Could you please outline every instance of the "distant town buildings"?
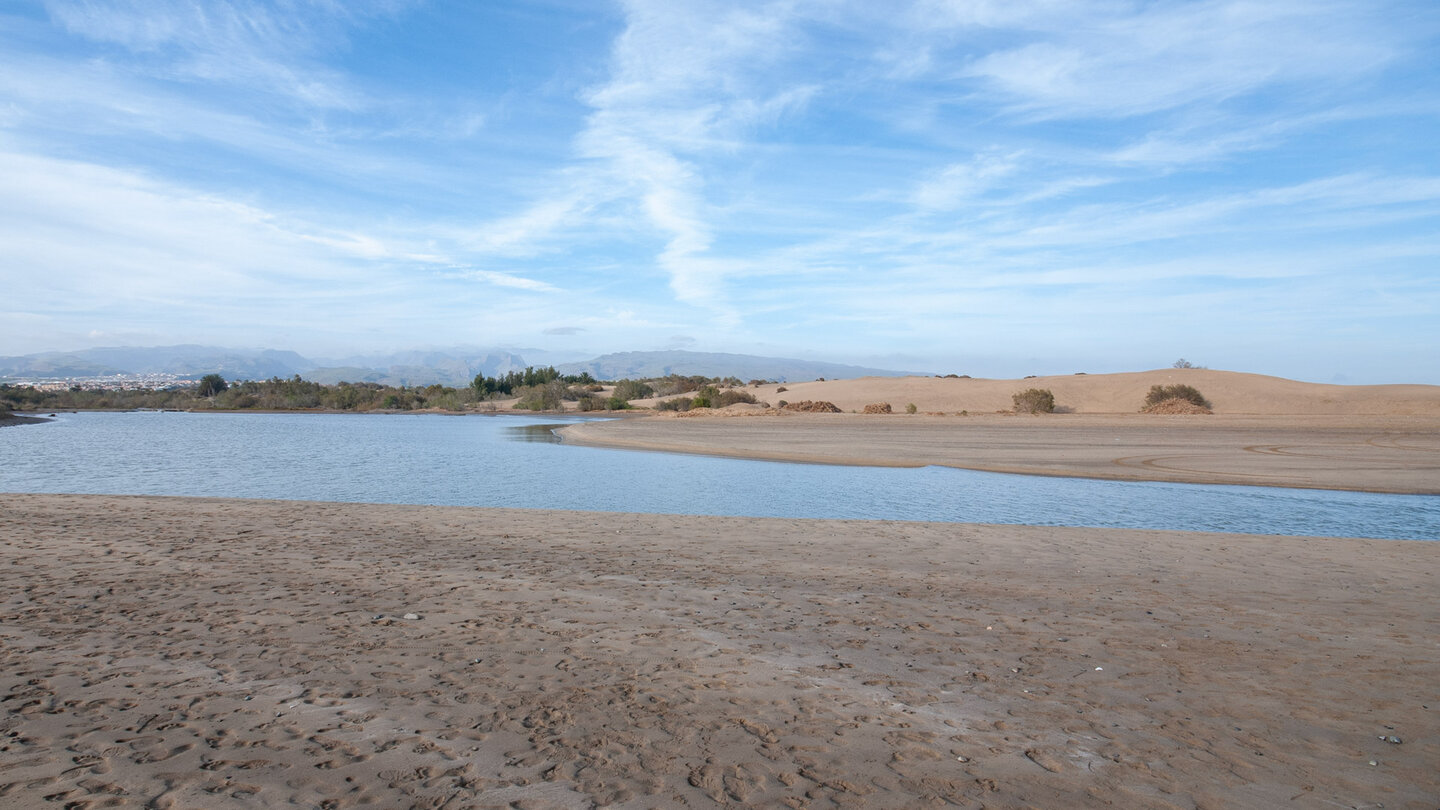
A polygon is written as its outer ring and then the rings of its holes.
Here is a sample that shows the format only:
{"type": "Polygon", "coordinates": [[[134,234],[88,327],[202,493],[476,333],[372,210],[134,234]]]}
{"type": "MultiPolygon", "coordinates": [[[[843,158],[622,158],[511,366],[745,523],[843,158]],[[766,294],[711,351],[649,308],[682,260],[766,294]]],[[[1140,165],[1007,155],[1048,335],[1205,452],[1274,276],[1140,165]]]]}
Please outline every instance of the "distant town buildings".
{"type": "Polygon", "coordinates": [[[14,377],[0,377],[0,384],[34,388],[41,391],[85,390],[113,391],[124,390],[171,390],[196,387],[197,380],[166,373],[149,374],[122,374],[94,377],[32,377],[28,378],[14,377]]]}

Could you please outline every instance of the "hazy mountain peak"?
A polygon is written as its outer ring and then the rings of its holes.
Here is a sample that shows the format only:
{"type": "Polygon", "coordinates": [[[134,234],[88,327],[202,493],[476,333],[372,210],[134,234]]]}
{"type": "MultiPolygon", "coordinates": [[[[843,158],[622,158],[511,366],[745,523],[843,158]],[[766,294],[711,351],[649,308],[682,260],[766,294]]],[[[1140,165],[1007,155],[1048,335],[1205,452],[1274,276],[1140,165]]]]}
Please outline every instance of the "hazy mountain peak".
{"type": "MultiPolygon", "coordinates": [[[[240,349],[188,344],[156,347],[104,347],[71,352],[53,352],[14,357],[0,357],[0,377],[90,377],[121,374],[169,374],[188,378],[215,372],[230,380],[299,376],[320,383],[365,382],[412,386],[439,384],[463,387],[477,375],[497,376],[529,366],[551,365],[557,353],[477,347],[411,350],[360,355],[315,361],[292,351],[272,349],[240,349]]],[[[674,350],[621,352],[602,355],[586,361],[557,364],[557,369],[568,374],[587,372],[599,379],[658,377],[672,374],[791,381],[852,378],[866,376],[904,376],[905,372],[817,361],[738,354],[674,350]]]]}
{"type": "Polygon", "coordinates": [[[599,379],[644,378],[678,374],[684,376],[737,377],[743,380],[762,379],[781,381],[813,380],[819,377],[830,379],[843,379],[867,376],[905,376],[911,372],[871,368],[829,362],[739,354],[670,350],[666,351],[637,351],[606,354],[589,361],[563,364],[557,367],[562,373],[571,374],[586,372],[599,379]]]}

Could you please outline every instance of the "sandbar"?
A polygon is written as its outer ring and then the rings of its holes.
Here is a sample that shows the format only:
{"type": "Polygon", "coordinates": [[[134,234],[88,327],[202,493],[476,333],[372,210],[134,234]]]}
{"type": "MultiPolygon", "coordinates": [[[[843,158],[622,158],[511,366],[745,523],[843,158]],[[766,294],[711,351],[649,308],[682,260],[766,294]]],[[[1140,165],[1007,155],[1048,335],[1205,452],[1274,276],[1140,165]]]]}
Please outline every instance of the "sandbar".
{"type": "Polygon", "coordinates": [[[1440,415],[1243,415],[1165,416],[1142,414],[1049,414],[916,415],[806,414],[740,411],[727,418],[722,414],[690,418],[657,417],[590,422],[568,426],[559,431],[565,441],[597,446],[816,463],[888,466],[944,466],[1005,473],[1212,484],[1232,484],[1413,494],[1440,494],[1440,415]]]}

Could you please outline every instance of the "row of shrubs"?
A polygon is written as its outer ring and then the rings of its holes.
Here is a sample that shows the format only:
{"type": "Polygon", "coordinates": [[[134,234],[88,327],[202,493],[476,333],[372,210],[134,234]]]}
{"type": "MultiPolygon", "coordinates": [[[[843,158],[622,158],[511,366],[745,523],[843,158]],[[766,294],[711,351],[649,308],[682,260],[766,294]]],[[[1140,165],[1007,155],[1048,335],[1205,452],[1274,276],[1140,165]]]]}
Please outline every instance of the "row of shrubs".
{"type": "MultiPolygon", "coordinates": [[[[1145,399],[1141,412],[1154,413],[1210,413],[1211,403],[1193,386],[1182,384],[1152,386],[1145,399]]],[[[1057,407],[1053,392],[1048,389],[1030,388],[1012,395],[1013,412],[1034,414],[1053,413],[1057,407]]],[[[888,414],[893,412],[890,403],[873,403],[865,406],[863,414],[888,414]]],[[[781,409],[802,410],[811,410],[809,402],[799,403],[797,407],[782,400],[780,404],[781,409]]],[[[678,400],[670,403],[661,403],[661,409],[687,410],[678,400]]],[[[913,414],[917,412],[916,404],[911,403],[906,406],[906,413],[913,414]]],[[[836,413],[840,410],[830,406],[836,413]]]]}
{"type": "Polygon", "coordinates": [[[576,402],[579,411],[621,410],[629,409],[631,400],[693,392],[693,396],[676,397],[656,404],[659,410],[688,410],[692,408],[717,408],[740,402],[755,403],[753,395],[730,388],[745,385],[737,377],[713,378],[698,376],[670,375],[663,378],[645,380],[623,379],[616,382],[609,396],[597,396],[604,389],[598,382],[590,381],[583,385],[573,385],[568,378],[552,379],[540,385],[515,388],[511,394],[519,398],[513,408],[533,410],[553,410],[563,407],[564,402],[576,402]]]}
{"type": "MultiPolygon", "coordinates": [[[[1144,401],[1143,412],[1183,413],[1190,412],[1210,412],[1211,404],[1194,386],[1182,384],[1152,386],[1144,401]]],[[[663,411],[687,411],[693,408],[720,408],[741,402],[755,403],[755,397],[746,392],[733,390],[718,391],[713,385],[707,385],[693,398],[680,397],[658,402],[656,408],[663,411]]],[[[1057,407],[1053,392],[1048,389],[1030,388],[1012,395],[1012,405],[1015,412],[1032,414],[1053,413],[1057,407]]],[[[893,413],[889,403],[873,403],[864,408],[865,414],[884,414],[893,413]]],[[[913,403],[906,406],[906,413],[916,413],[917,407],[913,403]]],[[[780,408],[796,409],[791,404],[781,401],[780,408]]]]}
{"type": "Polygon", "coordinates": [[[713,385],[705,385],[697,390],[696,396],[690,397],[678,397],[661,401],[656,404],[657,410],[682,412],[700,408],[721,408],[740,403],[756,404],[756,400],[753,395],[745,391],[730,389],[721,390],[713,385]]]}
{"type": "MultiPolygon", "coordinates": [[[[1212,406],[1199,390],[1187,384],[1153,385],[1145,397],[1142,413],[1209,413],[1212,406]]],[[[1053,413],[1056,406],[1054,394],[1048,389],[1031,388],[1014,394],[1012,398],[1013,410],[1018,413],[1053,413]]]]}
{"type": "MultiPolygon", "coordinates": [[[[476,383],[459,389],[438,385],[411,388],[365,383],[318,384],[298,377],[228,384],[217,375],[209,375],[194,389],[154,391],[40,391],[28,386],[0,385],[0,410],[137,408],[195,408],[197,403],[213,408],[282,410],[319,408],[351,411],[433,409],[460,411],[495,407],[488,403],[506,389],[519,399],[513,407],[524,410],[556,410],[573,401],[580,411],[621,410],[630,408],[630,400],[672,396],[657,403],[656,408],[663,411],[687,411],[698,408],[720,408],[739,403],[756,403],[755,396],[738,388],[744,384],[736,378],[685,377],[678,375],[648,380],[621,379],[607,396],[601,396],[604,387],[587,375],[565,378],[548,368],[513,372],[499,379],[478,377],[476,383]]],[[[1211,403],[1192,385],[1154,385],[1147,394],[1141,411],[1153,413],[1210,413],[1211,403]]],[[[1030,388],[1012,395],[1013,410],[1018,413],[1052,413],[1057,409],[1054,395],[1049,389],[1030,388]]],[[[887,402],[866,406],[865,413],[891,412],[887,402]]],[[[908,404],[905,412],[916,413],[915,404],[908,404]]]]}

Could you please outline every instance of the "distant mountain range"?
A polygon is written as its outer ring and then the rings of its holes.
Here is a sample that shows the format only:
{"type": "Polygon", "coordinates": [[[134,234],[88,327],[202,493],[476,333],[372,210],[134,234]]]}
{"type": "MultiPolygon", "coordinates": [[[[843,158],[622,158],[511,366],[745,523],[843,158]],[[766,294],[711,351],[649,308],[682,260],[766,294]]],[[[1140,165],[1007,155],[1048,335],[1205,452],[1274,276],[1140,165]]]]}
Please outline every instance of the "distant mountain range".
{"type": "Polygon", "coordinates": [[[241,350],[193,345],[139,348],[135,347],[97,348],[71,352],[53,352],[14,357],[0,357],[0,377],[92,377],[118,375],[170,374],[182,377],[198,377],[208,373],[219,373],[231,379],[261,379],[276,376],[290,376],[315,365],[295,352],[270,350],[241,350]]]}
{"type": "Polygon", "coordinates": [[[193,379],[215,372],[229,380],[300,376],[313,381],[331,384],[342,381],[414,386],[434,384],[466,385],[478,374],[495,375],[526,367],[527,363],[518,353],[502,350],[474,350],[460,349],[404,352],[386,355],[365,355],[329,360],[311,359],[291,351],[237,349],[196,345],[157,347],[96,348],[72,352],[53,352],[14,357],[0,357],[0,378],[75,378],[126,375],[167,374],[193,379]]]}
{"type": "Polygon", "coordinates": [[[356,356],[326,363],[299,372],[304,379],[327,384],[342,382],[372,382],[390,385],[420,386],[437,383],[452,386],[467,386],[476,375],[497,376],[513,370],[523,370],[529,363],[518,353],[500,349],[482,350],[452,349],[448,350],[410,351],[387,355],[356,356]]]}
{"type": "Polygon", "coordinates": [[[297,375],[312,381],[331,384],[343,381],[418,386],[436,383],[453,386],[467,385],[476,375],[497,376],[529,366],[555,365],[564,374],[587,372],[598,379],[657,377],[673,374],[792,381],[854,378],[864,376],[905,376],[905,372],[813,361],[734,354],[682,351],[626,352],[603,355],[587,361],[556,363],[556,353],[539,350],[456,348],[355,356],[335,359],[313,360],[291,351],[264,349],[251,350],[193,345],[101,348],[0,358],[0,379],[77,378],[123,375],[167,374],[190,379],[217,372],[228,380],[286,378],[297,375]]]}
{"type": "Polygon", "coordinates": [[[822,377],[829,379],[845,379],[868,376],[904,376],[911,373],[824,362],[737,354],[676,351],[628,352],[606,354],[589,361],[563,364],[556,367],[564,374],[587,372],[598,379],[649,378],[677,374],[683,376],[737,377],[743,380],[760,379],[784,382],[813,380],[822,377]]]}

